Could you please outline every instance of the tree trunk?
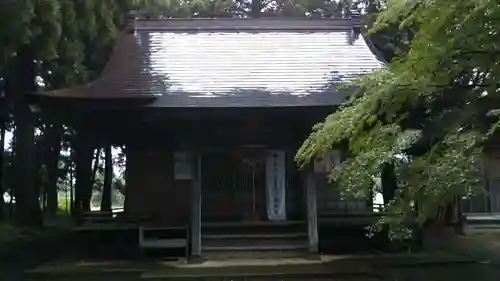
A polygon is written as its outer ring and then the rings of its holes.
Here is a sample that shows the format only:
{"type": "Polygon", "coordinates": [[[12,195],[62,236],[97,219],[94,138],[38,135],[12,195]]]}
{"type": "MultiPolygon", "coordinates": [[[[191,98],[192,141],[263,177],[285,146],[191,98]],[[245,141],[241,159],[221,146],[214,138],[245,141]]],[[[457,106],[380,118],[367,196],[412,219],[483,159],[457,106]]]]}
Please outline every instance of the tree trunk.
{"type": "Polygon", "coordinates": [[[55,124],[49,128],[49,132],[48,139],[49,137],[48,145],[47,166],[47,171],[48,175],[46,188],[47,200],[47,211],[50,216],[55,216],[57,212],[58,208],[58,179],[60,151],[61,149],[62,128],[59,124],[55,124]]]}
{"type": "Polygon", "coordinates": [[[4,212],[5,210],[5,204],[3,195],[5,191],[4,189],[3,180],[4,169],[5,165],[4,164],[5,142],[5,129],[6,123],[3,119],[0,124],[0,177],[0,219],[2,219],[6,216],[4,212]]]}
{"type": "MultiPolygon", "coordinates": [[[[15,211],[15,206],[13,202],[16,196],[15,182],[13,178],[14,177],[9,177],[9,179],[8,183],[10,191],[9,196],[10,194],[9,211],[9,215],[11,218],[14,217],[15,211]]],[[[14,134],[12,141],[12,146],[10,154],[10,158],[14,160],[14,154],[15,148],[17,145],[17,141],[15,136],[14,134]]],[[[11,167],[10,172],[13,173],[13,169],[12,164],[14,163],[11,163],[11,167]]]]}
{"type": "Polygon", "coordinates": [[[69,188],[70,194],[69,203],[70,209],[70,213],[72,217],[76,217],[75,213],[74,194],[74,175],[75,171],[74,171],[73,167],[69,167],[68,172],[69,170],[70,182],[69,188]]]}
{"type": "Polygon", "coordinates": [[[75,189],[75,196],[74,209],[73,214],[77,222],[80,222],[82,218],[83,212],[90,210],[90,204],[89,200],[86,200],[86,191],[91,183],[90,182],[91,175],[92,171],[92,167],[93,149],[91,145],[85,132],[79,131],[76,136],[75,159],[76,168],[75,169],[76,182],[75,189]]]}
{"type": "Polygon", "coordinates": [[[14,106],[14,120],[16,128],[14,134],[16,139],[15,154],[13,162],[13,180],[16,190],[16,216],[19,223],[24,225],[37,226],[41,224],[41,215],[39,201],[39,195],[34,181],[36,176],[34,158],[35,158],[34,133],[35,128],[34,123],[35,120],[27,101],[25,94],[36,91],[35,78],[36,74],[34,60],[31,50],[25,45],[19,51],[15,68],[10,73],[7,79],[7,95],[9,102],[13,102],[14,106]]]}
{"type": "Polygon", "coordinates": [[[111,145],[107,145],[105,149],[105,165],[104,182],[102,194],[101,209],[101,211],[111,211],[112,206],[111,197],[111,193],[113,174],[113,166],[112,153],[112,149],[111,145]]]}
{"type": "MultiPolygon", "coordinates": [[[[390,202],[394,199],[395,195],[395,191],[397,187],[397,181],[394,169],[394,165],[391,161],[391,163],[385,163],[382,165],[381,178],[382,191],[384,208],[385,209],[390,202]]],[[[389,230],[388,226],[384,226],[384,231],[386,235],[388,240],[385,242],[390,243],[389,230]]]]}
{"type": "Polygon", "coordinates": [[[128,188],[129,184],[129,180],[130,172],[129,174],[130,168],[130,150],[128,144],[124,149],[126,159],[125,166],[124,178],[125,178],[125,188],[123,193],[125,197],[124,200],[124,209],[123,211],[125,215],[127,214],[129,207],[130,202],[130,198],[129,193],[130,195],[130,189],[128,188]]]}
{"type": "Polygon", "coordinates": [[[15,134],[17,142],[13,166],[14,168],[14,182],[16,185],[16,216],[19,223],[23,225],[37,226],[41,224],[41,215],[39,203],[39,195],[35,186],[35,165],[33,158],[35,153],[34,140],[34,121],[33,114],[28,106],[19,101],[16,106],[14,118],[16,126],[15,134]]]}
{"type": "Polygon", "coordinates": [[[100,162],[99,164],[101,153],[101,149],[99,146],[96,150],[96,153],[94,159],[94,164],[92,169],[91,182],[90,190],[87,191],[89,200],[91,200],[92,192],[96,183],[97,171],[98,173],[99,166],[100,162]]]}
{"type": "Polygon", "coordinates": [[[90,157],[90,160],[87,159],[84,161],[88,161],[88,167],[89,165],[88,171],[86,167],[85,169],[86,169],[85,173],[89,175],[85,176],[89,178],[82,192],[83,197],[81,201],[81,204],[83,212],[87,212],[91,211],[91,200],[93,188],[93,184],[91,180],[92,172],[92,163],[93,151],[92,147],[89,147],[90,151],[85,152],[88,154],[87,157],[90,157]]]}
{"type": "Polygon", "coordinates": [[[386,205],[391,201],[394,199],[396,188],[397,190],[397,181],[394,169],[394,164],[392,163],[384,163],[382,169],[381,177],[382,191],[384,203],[386,205]]]}

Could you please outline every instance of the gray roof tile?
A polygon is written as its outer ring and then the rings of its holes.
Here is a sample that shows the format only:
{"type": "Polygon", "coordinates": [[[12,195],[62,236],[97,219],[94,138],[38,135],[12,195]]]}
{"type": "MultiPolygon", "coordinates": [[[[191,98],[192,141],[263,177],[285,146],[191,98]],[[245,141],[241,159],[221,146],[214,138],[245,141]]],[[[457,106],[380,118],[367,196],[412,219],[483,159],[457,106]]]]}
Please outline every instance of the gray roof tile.
{"type": "Polygon", "coordinates": [[[161,21],[147,21],[138,25],[133,34],[122,33],[101,78],[91,83],[67,90],[53,91],[49,95],[93,98],[158,96],[151,106],[158,107],[263,107],[333,105],[340,104],[353,89],[339,89],[338,84],[383,66],[370,50],[362,36],[353,41],[349,40],[351,31],[343,25],[329,28],[324,21],[285,20],[277,21],[258,21],[260,28],[256,29],[251,20],[240,21],[231,28],[231,21],[213,21],[181,20],[175,24],[161,25],[161,21]]]}
{"type": "Polygon", "coordinates": [[[274,106],[320,105],[337,104],[349,93],[337,90],[338,84],[381,67],[381,62],[377,60],[361,37],[352,44],[348,43],[348,32],[341,31],[293,32],[263,32],[259,33],[239,32],[210,32],[186,33],[141,31],[137,35],[150,51],[147,69],[156,77],[164,77],[166,90],[156,104],[160,106],[274,106]]]}

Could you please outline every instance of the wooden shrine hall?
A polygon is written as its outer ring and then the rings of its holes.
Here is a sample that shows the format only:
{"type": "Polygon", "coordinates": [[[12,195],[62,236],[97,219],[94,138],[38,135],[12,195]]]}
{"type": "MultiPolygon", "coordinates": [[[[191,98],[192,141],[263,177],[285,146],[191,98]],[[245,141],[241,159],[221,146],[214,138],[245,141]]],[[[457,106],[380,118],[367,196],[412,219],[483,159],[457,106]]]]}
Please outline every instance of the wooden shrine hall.
{"type": "MultiPolygon", "coordinates": [[[[77,133],[77,164],[90,170],[91,152],[99,144],[125,145],[127,154],[124,222],[133,222],[140,228],[186,227],[189,234],[187,240],[188,255],[195,258],[223,251],[266,251],[317,253],[321,237],[317,227],[328,217],[335,217],[334,223],[356,223],[356,215],[374,213],[372,202],[343,200],[326,181],[325,172],[342,158],[343,150],[334,150],[311,168],[299,170],[294,162],[295,153],[310,132],[313,125],[322,120],[354,92],[352,87],[338,87],[341,83],[369,72],[382,65],[360,33],[360,18],[343,19],[134,19],[118,37],[116,45],[99,79],[87,84],[68,89],[36,93],[31,96],[31,101],[37,110],[74,128],[77,133]]],[[[76,205],[83,197],[78,188],[91,183],[82,171],[77,177],[76,205]]],[[[140,237],[147,246],[147,234],[140,237]]],[[[178,239],[173,245],[184,245],[178,239]]]]}

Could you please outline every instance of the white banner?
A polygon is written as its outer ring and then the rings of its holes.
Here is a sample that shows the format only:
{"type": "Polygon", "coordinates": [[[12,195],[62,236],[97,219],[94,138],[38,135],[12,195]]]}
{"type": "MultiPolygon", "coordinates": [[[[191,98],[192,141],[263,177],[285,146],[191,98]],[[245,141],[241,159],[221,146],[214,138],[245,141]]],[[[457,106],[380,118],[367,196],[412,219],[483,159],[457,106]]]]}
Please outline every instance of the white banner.
{"type": "Polygon", "coordinates": [[[266,201],[268,219],[272,221],[286,221],[286,184],[285,151],[272,150],[267,152],[266,161],[266,201]]]}

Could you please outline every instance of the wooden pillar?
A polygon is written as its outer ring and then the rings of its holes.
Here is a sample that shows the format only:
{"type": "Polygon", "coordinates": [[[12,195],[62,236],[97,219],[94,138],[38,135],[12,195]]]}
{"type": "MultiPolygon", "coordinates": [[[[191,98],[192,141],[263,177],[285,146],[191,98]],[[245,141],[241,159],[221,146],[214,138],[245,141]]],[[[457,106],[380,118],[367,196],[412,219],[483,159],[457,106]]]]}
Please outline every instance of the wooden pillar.
{"type": "Polygon", "coordinates": [[[47,199],[47,211],[50,216],[55,216],[57,212],[58,208],[58,186],[57,184],[59,176],[58,170],[59,168],[58,163],[59,165],[61,146],[62,130],[62,126],[56,122],[50,122],[47,133],[48,135],[48,144],[46,161],[47,171],[48,172],[47,179],[47,185],[46,189],[47,199]]]}
{"type": "Polygon", "coordinates": [[[252,0],[251,13],[251,14],[253,18],[256,18],[260,17],[261,13],[262,5],[262,0],[254,0],[253,2],[252,0]]]}
{"type": "Polygon", "coordinates": [[[316,185],[314,173],[311,166],[306,172],[306,182],[305,186],[306,192],[307,221],[308,225],[308,249],[310,253],[319,253],[319,246],[318,223],[317,212],[316,189],[316,185]]]}
{"type": "Polygon", "coordinates": [[[195,170],[194,168],[195,173],[194,178],[192,182],[191,203],[191,257],[193,261],[200,261],[201,257],[201,191],[202,187],[201,176],[201,154],[197,154],[193,159],[195,170]]]}

